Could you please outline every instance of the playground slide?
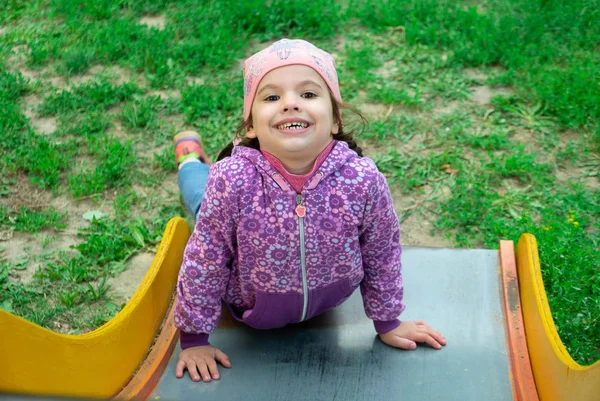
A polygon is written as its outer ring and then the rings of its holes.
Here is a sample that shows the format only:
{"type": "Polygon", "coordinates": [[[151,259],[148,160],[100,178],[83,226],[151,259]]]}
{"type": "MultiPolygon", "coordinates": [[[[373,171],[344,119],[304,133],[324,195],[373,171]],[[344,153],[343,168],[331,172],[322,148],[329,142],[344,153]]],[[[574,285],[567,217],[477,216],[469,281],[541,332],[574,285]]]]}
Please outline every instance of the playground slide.
{"type": "Polygon", "coordinates": [[[600,360],[589,366],[582,366],[574,361],[562,343],[553,320],[547,298],[542,277],[538,253],[537,242],[534,236],[530,234],[523,234],[518,242],[517,253],[518,276],[521,289],[521,297],[527,342],[533,371],[540,400],[545,401],[600,401],[600,360]]]}
{"type": "Polygon", "coordinates": [[[277,330],[255,331],[241,325],[225,314],[211,342],[229,354],[234,368],[229,370],[221,368],[221,380],[208,383],[194,383],[188,378],[174,379],[177,333],[173,325],[170,305],[178,271],[189,230],[184,219],[175,218],[169,222],[156,258],[132,299],[114,319],[91,333],[73,336],[54,333],[0,310],[0,390],[6,399],[21,394],[67,397],[182,400],[187,399],[219,400],[322,399],[475,400],[541,400],[600,401],[600,362],[588,367],[579,366],[569,356],[556,332],[544,292],[534,236],[524,234],[518,244],[516,261],[512,242],[502,240],[500,251],[416,248],[406,248],[402,257],[408,307],[404,319],[421,318],[442,331],[448,340],[448,346],[442,352],[420,346],[416,351],[404,352],[389,348],[376,339],[371,322],[363,314],[360,294],[356,293],[342,306],[310,321],[277,330]]]}
{"type": "Polygon", "coordinates": [[[102,398],[110,398],[128,383],[144,359],[157,334],[170,305],[185,246],[190,233],[187,222],[180,218],[174,218],[167,225],[163,238],[153,262],[134,295],[123,309],[111,320],[96,330],[82,335],[66,335],[49,331],[0,309],[0,392],[102,398]]]}

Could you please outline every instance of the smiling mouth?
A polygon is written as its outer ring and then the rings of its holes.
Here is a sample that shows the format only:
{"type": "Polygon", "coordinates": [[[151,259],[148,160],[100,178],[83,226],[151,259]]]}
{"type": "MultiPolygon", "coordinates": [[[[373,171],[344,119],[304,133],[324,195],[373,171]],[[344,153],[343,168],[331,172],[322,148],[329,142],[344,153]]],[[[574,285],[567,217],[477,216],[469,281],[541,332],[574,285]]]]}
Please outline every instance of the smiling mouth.
{"type": "Polygon", "coordinates": [[[308,123],[296,122],[291,122],[293,123],[288,123],[277,126],[277,129],[284,130],[298,130],[307,128],[309,125],[308,123]]]}

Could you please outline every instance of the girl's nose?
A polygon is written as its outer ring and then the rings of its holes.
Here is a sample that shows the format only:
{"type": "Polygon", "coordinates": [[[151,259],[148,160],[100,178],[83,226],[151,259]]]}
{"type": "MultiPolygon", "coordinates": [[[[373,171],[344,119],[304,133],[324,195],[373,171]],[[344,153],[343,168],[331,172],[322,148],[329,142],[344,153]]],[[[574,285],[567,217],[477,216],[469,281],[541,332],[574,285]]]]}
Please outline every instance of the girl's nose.
{"type": "Polygon", "coordinates": [[[287,112],[291,110],[300,111],[300,106],[298,101],[296,97],[291,95],[287,95],[283,100],[284,100],[282,104],[283,110],[283,112],[287,112]]]}

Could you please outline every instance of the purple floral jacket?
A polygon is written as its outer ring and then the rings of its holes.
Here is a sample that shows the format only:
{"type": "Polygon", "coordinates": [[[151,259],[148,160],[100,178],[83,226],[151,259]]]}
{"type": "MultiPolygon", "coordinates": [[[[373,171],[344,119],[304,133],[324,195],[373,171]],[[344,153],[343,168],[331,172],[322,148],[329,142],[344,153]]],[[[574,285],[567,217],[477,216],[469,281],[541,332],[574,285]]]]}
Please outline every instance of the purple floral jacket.
{"type": "Polygon", "coordinates": [[[309,319],[344,302],[360,286],[367,316],[373,319],[377,333],[384,333],[400,325],[398,317],[404,309],[400,258],[399,225],[387,182],[370,158],[360,157],[343,142],[338,142],[315,174],[298,195],[257,149],[235,146],[232,156],[222,160],[211,167],[203,201],[198,214],[196,227],[186,247],[178,282],[175,324],[181,331],[181,348],[208,344],[208,335],[215,330],[221,311],[221,299],[228,305],[234,317],[257,329],[272,329],[309,319]]]}

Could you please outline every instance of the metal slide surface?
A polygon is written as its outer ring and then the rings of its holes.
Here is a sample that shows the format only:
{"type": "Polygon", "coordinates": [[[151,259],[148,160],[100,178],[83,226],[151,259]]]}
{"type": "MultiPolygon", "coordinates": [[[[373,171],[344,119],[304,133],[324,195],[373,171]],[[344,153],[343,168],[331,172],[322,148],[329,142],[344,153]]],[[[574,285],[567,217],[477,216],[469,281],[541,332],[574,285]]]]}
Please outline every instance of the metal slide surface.
{"type": "Polygon", "coordinates": [[[258,331],[242,325],[225,316],[219,328],[211,337],[211,343],[229,355],[233,366],[230,370],[220,367],[221,379],[210,383],[194,382],[186,375],[182,380],[174,377],[175,366],[180,349],[178,344],[150,400],[245,400],[399,400],[488,401],[513,399],[506,342],[498,250],[477,250],[414,248],[406,247],[403,252],[403,270],[407,308],[401,318],[408,320],[422,319],[444,334],[449,343],[441,352],[422,345],[415,351],[400,351],[387,346],[377,339],[372,323],[365,315],[358,289],[347,302],[335,310],[304,323],[270,331],[258,331]]]}

